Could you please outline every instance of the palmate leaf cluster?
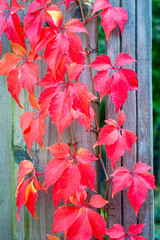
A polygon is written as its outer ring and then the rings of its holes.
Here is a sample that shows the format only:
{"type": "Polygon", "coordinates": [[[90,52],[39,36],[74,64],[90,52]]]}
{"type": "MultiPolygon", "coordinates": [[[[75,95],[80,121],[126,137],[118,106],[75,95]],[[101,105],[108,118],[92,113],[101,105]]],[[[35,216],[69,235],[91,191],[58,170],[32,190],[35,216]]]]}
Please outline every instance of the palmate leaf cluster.
{"type": "MultiPolygon", "coordinates": [[[[21,6],[16,0],[12,0],[10,7],[6,0],[1,1],[0,10],[1,25],[0,34],[4,31],[11,44],[12,52],[4,54],[0,61],[0,75],[7,75],[7,82],[8,90],[19,106],[23,108],[19,99],[23,87],[28,93],[28,100],[34,111],[23,113],[20,118],[20,125],[30,156],[32,146],[34,141],[51,152],[53,159],[47,163],[45,173],[37,173],[32,163],[28,160],[21,161],[18,173],[17,191],[16,192],[17,218],[20,224],[19,212],[23,204],[38,221],[35,206],[39,191],[47,190],[52,186],[52,197],[55,209],[52,234],[46,236],[50,239],[59,239],[53,234],[63,231],[65,236],[68,240],[90,240],[93,236],[100,240],[107,234],[111,240],[129,238],[133,240],[139,239],[146,240],[140,234],[145,224],[132,224],[128,230],[115,223],[111,228],[107,230],[104,218],[91,208],[102,208],[106,217],[107,193],[108,189],[106,186],[106,200],[97,194],[95,188],[96,172],[91,162],[100,160],[104,167],[101,153],[96,157],[84,146],[77,146],[76,139],[74,139],[71,125],[73,121],[78,121],[90,134],[92,122],[95,118],[98,139],[93,148],[104,145],[111,164],[112,173],[109,177],[105,167],[104,168],[107,186],[112,180],[113,184],[112,196],[128,187],[128,198],[137,216],[142,205],[146,199],[148,190],[155,188],[155,178],[149,171],[151,167],[141,162],[135,165],[131,172],[124,167],[116,169],[116,165],[127,149],[131,154],[131,150],[138,137],[132,132],[122,127],[125,121],[125,114],[121,108],[127,99],[130,91],[138,90],[138,83],[137,74],[126,66],[136,61],[127,53],[121,53],[116,57],[115,64],[111,63],[110,57],[104,54],[95,58],[95,60],[86,65],[86,58],[90,59],[90,54],[87,42],[87,50],[82,48],[82,42],[77,33],[84,33],[89,42],[88,32],[85,26],[81,2],[78,1],[81,10],[83,23],[78,19],[71,19],[63,24],[63,14],[58,7],[49,0],[37,0],[26,6],[24,0],[21,6]],[[108,94],[116,108],[117,120],[109,119],[105,120],[106,125],[101,129],[99,129],[96,113],[94,109],[95,91],[100,94],[100,102],[108,94]],[[42,140],[46,130],[45,119],[48,115],[58,131],[57,143],[46,147],[42,140]],[[79,77],[85,68],[95,69],[99,72],[92,78],[92,84],[94,88],[91,93],[85,84],[79,81],[79,77]],[[63,131],[70,126],[74,154],[68,145],[61,140],[63,131]],[[41,80],[38,72],[37,61],[41,61],[44,59],[48,67],[45,75],[41,80]],[[24,8],[29,8],[21,24],[18,13],[24,8]],[[41,85],[43,89],[38,97],[35,96],[35,89],[41,85]],[[38,179],[41,174],[45,174],[45,181],[42,185],[38,179]],[[90,189],[95,193],[90,199],[86,188],[90,189]],[[63,201],[66,206],[58,206],[63,201]],[[26,39],[29,43],[30,49],[26,45],[26,39]],[[41,50],[44,54],[43,59],[40,55],[41,50]]],[[[120,7],[115,7],[107,0],[95,0],[92,16],[99,11],[101,15],[101,24],[107,40],[114,28],[118,25],[122,36],[125,25],[128,20],[128,14],[126,10],[120,7]]],[[[69,10],[70,0],[66,0],[63,2],[69,10]]]]}

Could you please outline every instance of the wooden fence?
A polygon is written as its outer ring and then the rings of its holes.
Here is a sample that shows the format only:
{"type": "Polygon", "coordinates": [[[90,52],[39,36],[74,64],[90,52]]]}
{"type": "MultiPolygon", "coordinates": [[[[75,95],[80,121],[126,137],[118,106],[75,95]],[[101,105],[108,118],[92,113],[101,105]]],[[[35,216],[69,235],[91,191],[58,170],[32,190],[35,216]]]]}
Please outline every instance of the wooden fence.
{"type": "MultiPolygon", "coordinates": [[[[126,117],[125,128],[135,133],[138,138],[137,144],[133,146],[131,156],[127,152],[116,166],[124,166],[131,170],[136,162],[142,161],[152,166],[152,98],[151,75],[151,0],[146,1],[142,0],[112,0],[113,6],[123,6],[128,12],[129,20],[125,27],[123,36],[121,39],[118,26],[111,35],[108,42],[106,42],[106,52],[114,62],[117,55],[121,52],[126,52],[139,61],[130,67],[136,71],[138,75],[140,92],[129,92],[129,97],[123,107],[126,117]]],[[[1,76],[0,87],[0,110],[1,114],[0,121],[0,213],[0,239],[7,240],[42,240],[46,239],[46,233],[51,234],[54,210],[52,201],[51,188],[46,196],[44,191],[40,191],[36,205],[36,211],[40,221],[35,220],[27,210],[23,206],[20,212],[20,217],[23,228],[20,227],[15,215],[17,210],[15,202],[16,202],[15,195],[18,168],[21,160],[30,159],[21,133],[19,117],[23,112],[11,98],[7,90],[6,77],[1,76]]],[[[109,216],[108,227],[112,227],[115,222],[121,224],[127,229],[130,224],[135,223],[145,223],[146,225],[143,232],[143,236],[149,240],[153,240],[153,192],[149,190],[148,197],[140,211],[138,220],[128,200],[126,191],[116,194],[113,200],[111,197],[111,188],[109,188],[109,201],[115,205],[116,209],[109,212],[113,216],[109,216]]],[[[75,121],[73,124],[73,134],[78,146],[88,148],[92,153],[96,155],[96,151],[92,149],[97,137],[95,133],[88,134],[84,127],[75,121]]],[[[33,163],[38,172],[43,172],[47,163],[51,158],[49,151],[41,150],[39,146],[35,144],[32,149],[33,163]]],[[[89,33],[89,41],[91,48],[96,49],[98,45],[98,19],[94,19],[87,24],[87,28],[89,33]]],[[[47,118],[46,125],[45,146],[50,146],[56,142],[58,137],[56,128],[47,118]]],[[[106,119],[111,118],[115,118],[115,110],[113,104],[110,100],[110,97],[106,97],[106,119]]],[[[89,69],[86,69],[80,80],[87,84],[89,90],[91,91],[91,78],[89,69]]],[[[25,111],[33,111],[28,104],[28,97],[24,91],[20,99],[25,111]]],[[[68,128],[62,136],[64,142],[69,143],[71,138],[68,128]]],[[[10,47],[4,35],[2,38],[4,52],[10,51],[10,47]]],[[[39,74],[40,78],[44,76],[46,69],[46,65],[42,63],[39,67],[39,74]]],[[[106,164],[109,173],[111,173],[109,161],[107,159],[106,164]]],[[[91,53],[91,60],[93,61],[98,53],[91,53]]],[[[82,33],[83,48],[86,48],[84,36],[82,33]]],[[[99,189],[99,175],[96,182],[96,188],[99,189]]],[[[72,14],[74,10],[74,6],[72,3],[70,13],[72,14]]],[[[99,165],[94,166],[99,174],[99,165]]],[[[40,87],[37,91],[37,95],[41,92],[40,87]]],[[[68,19],[67,14],[64,19],[68,19]]]]}

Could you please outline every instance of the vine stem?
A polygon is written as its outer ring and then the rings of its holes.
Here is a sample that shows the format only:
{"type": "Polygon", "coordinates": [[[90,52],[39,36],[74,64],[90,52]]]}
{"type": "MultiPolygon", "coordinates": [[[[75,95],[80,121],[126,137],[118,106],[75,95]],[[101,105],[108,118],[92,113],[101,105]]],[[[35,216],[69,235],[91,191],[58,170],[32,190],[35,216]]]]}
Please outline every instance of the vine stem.
{"type": "Polygon", "coordinates": [[[85,21],[85,23],[86,23],[99,16],[100,14],[101,16],[101,11],[100,13],[85,21]]]}
{"type": "MultiPolygon", "coordinates": [[[[108,180],[109,178],[103,161],[102,156],[102,148],[103,147],[99,146],[99,158],[103,168],[105,174],[106,180],[106,194],[105,194],[107,197],[108,193],[108,180]]],[[[89,64],[91,64],[90,50],[89,43],[89,39],[87,34],[85,32],[86,40],[87,48],[87,52],[89,64]]],[[[95,108],[95,104],[94,101],[92,101],[94,113],[95,113],[95,120],[98,136],[99,134],[99,126],[96,112],[95,108]]],[[[79,4],[80,10],[81,12],[83,25],[86,26],[86,23],[83,10],[81,2],[81,0],[77,0],[79,4]]],[[[92,80],[92,92],[93,96],[95,94],[94,87],[94,78],[93,71],[92,67],[90,67],[90,71],[92,80]]]]}

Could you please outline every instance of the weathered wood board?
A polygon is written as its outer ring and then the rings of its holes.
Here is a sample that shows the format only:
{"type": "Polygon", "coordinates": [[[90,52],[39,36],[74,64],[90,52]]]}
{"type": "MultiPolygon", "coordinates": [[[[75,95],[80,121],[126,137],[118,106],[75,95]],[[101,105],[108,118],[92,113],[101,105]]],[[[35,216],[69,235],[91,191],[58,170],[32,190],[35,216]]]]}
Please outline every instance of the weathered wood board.
{"type": "MultiPolygon", "coordinates": [[[[139,88],[140,92],[129,92],[127,101],[122,107],[126,117],[126,121],[123,127],[135,133],[138,138],[137,143],[132,147],[131,156],[128,151],[116,165],[115,170],[119,165],[128,168],[131,172],[136,162],[142,161],[151,166],[153,165],[152,134],[152,90],[151,53],[152,46],[151,25],[152,21],[151,14],[151,7],[152,1],[145,1],[141,0],[139,1],[135,0],[131,1],[121,1],[113,0],[112,3],[116,6],[124,7],[128,12],[128,21],[125,26],[123,35],[121,38],[118,28],[114,30],[106,44],[106,52],[114,62],[117,55],[121,52],[130,54],[133,58],[137,59],[137,63],[133,63],[127,67],[134,70],[137,72],[139,83],[139,88]]],[[[148,196],[140,211],[138,219],[135,213],[127,198],[127,189],[121,193],[117,193],[113,199],[109,198],[111,204],[112,202],[117,209],[109,211],[110,216],[108,222],[108,227],[112,227],[114,223],[122,224],[126,230],[131,224],[136,223],[146,224],[143,231],[143,236],[149,239],[154,239],[154,235],[153,226],[154,222],[153,211],[153,192],[148,190],[148,196]]],[[[110,97],[106,97],[106,119],[111,118],[115,118],[115,109],[112,102],[110,101],[110,97]]],[[[109,173],[112,173],[108,158],[106,164],[109,173]]],[[[109,186],[109,196],[110,194],[113,186],[109,186]]]]}
{"type": "MultiPolygon", "coordinates": [[[[10,95],[7,90],[6,78],[1,76],[0,104],[2,115],[0,122],[0,131],[1,139],[3,139],[0,144],[0,150],[1,148],[0,157],[1,183],[0,207],[1,227],[0,234],[2,239],[9,240],[13,239],[16,240],[42,240],[47,239],[46,234],[51,234],[52,232],[54,209],[52,198],[52,192],[50,188],[47,194],[43,191],[39,192],[38,199],[36,203],[36,211],[39,221],[33,218],[29,212],[27,211],[24,205],[20,211],[20,218],[23,229],[19,224],[15,216],[17,211],[15,195],[17,180],[17,174],[20,162],[25,159],[32,161],[37,172],[44,172],[47,163],[52,157],[50,153],[47,149],[45,151],[40,148],[38,144],[34,144],[31,151],[32,159],[29,156],[20,127],[20,120],[19,118],[23,112],[32,112],[33,110],[28,101],[28,96],[27,92],[22,90],[20,100],[21,104],[24,108],[24,110],[20,109],[15,101],[11,99],[10,95]]],[[[76,121],[72,125],[75,142],[78,142],[78,148],[83,147],[88,149],[93,152],[94,156],[98,154],[97,150],[93,150],[92,148],[97,139],[97,135],[94,132],[88,133],[85,128],[76,121]]],[[[46,124],[46,133],[44,139],[44,143],[45,147],[50,146],[56,143],[58,138],[57,130],[48,117],[45,122],[46,124]]],[[[98,20],[97,19],[86,25],[89,33],[90,44],[93,49],[97,48],[98,42],[98,20]]],[[[92,91],[92,81],[89,68],[86,68],[79,81],[86,83],[90,91],[92,91]]],[[[60,6],[60,8],[64,14],[64,22],[66,22],[70,14],[73,15],[73,11],[75,8],[75,3],[71,3],[71,10],[66,15],[66,9],[65,5],[60,6]]],[[[47,67],[45,63],[41,62],[39,63],[39,79],[42,79],[46,73],[47,67]]],[[[71,137],[69,128],[62,133],[62,140],[66,143],[71,143],[71,137]]],[[[84,33],[79,36],[81,37],[84,50],[86,47],[84,33]]],[[[96,188],[98,192],[99,189],[99,178],[97,174],[96,188]]],[[[10,46],[6,41],[5,52],[10,51],[10,46]]],[[[40,86],[36,91],[36,95],[38,96],[42,90],[40,86]]],[[[91,53],[92,62],[98,53],[91,53]]],[[[97,172],[99,175],[99,164],[94,164],[97,172]]],[[[44,178],[39,175],[39,179],[43,182],[44,178]]],[[[3,46],[4,48],[6,38],[3,40],[3,46]]],[[[62,234],[58,235],[62,239],[64,238],[62,234]]]]}

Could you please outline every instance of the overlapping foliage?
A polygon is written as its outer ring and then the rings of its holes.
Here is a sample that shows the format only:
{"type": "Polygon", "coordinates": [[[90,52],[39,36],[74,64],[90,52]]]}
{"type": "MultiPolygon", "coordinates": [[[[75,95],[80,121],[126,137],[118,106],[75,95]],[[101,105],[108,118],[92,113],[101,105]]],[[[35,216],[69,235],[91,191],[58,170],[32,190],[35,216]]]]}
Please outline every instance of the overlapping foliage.
{"type": "MultiPolygon", "coordinates": [[[[94,109],[89,105],[95,101],[94,91],[90,92],[84,83],[79,82],[79,76],[86,67],[94,68],[98,71],[93,80],[93,85],[100,95],[100,101],[108,93],[116,108],[116,115],[127,99],[130,90],[138,90],[138,80],[135,72],[123,67],[135,61],[128,53],[121,53],[117,56],[115,64],[111,64],[110,56],[102,54],[87,66],[86,62],[89,52],[83,49],[81,39],[76,33],[88,34],[83,17],[83,23],[78,19],[73,18],[63,24],[63,15],[56,4],[52,4],[50,0],[35,0],[28,6],[24,1],[21,7],[16,0],[11,0],[11,8],[6,1],[1,0],[0,9],[1,24],[0,29],[0,35],[4,31],[11,44],[13,52],[4,54],[0,62],[0,75],[7,75],[8,90],[19,106],[23,108],[20,102],[19,96],[23,87],[28,93],[30,105],[34,108],[34,112],[24,112],[20,118],[21,129],[30,155],[34,140],[43,148],[43,138],[46,128],[44,119],[49,115],[53,124],[55,124],[59,136],[56,144],[47,148],[54,158],[46,164],[45,181],[43,185],[36,179],[38,174],[29,160],[25,160],[21,162],[18,173],[17,196],[17,218],[20,223],[19,212],[24,203],[33,216],[38,220],[35,210],[35,206],[39,190],[47,190],[53,185],[52,190],[53,202],[56,210],[54,217],[52,235],[46,235],[50,239],[59,239],[53,234],[63,231],[65,236],[68,240],[81,239],[89,240],[93,236],[98,239],[102,240],[105,234],[112,239],[123,239],[127,237],[131,239],[146,239],[138,235],[144,226],[131,224],[127,234],[121,225],[116,224],[111,228],[107,230],[105,221],[101,215],[91,208],[102,208],[105,213],[108,201],[96,193],[95,187],[96,171],[90,163],[98,160],[97,156],[93,156],[91,152],[82,147],[78,149],[75,141],[75,150],[73,155],[68,145],[60,141],[63,131],[76,120],[90,132],[91,124],[96,116],[94,109]],[[43,79],[39,79],[37,60],[46,62],[48,66],[47,72],[43,79]],[[38,84],[44,88],[38,99],[34,96],[35,89],[38,84]],[[18,13],[25,8],[29,8],[21,24],[18,13]],[[95,194],[90,200],[86,190],[87,187],[94,190],[95,194]],[[63,199],[66,206],[57,207],[63,199]],[[44,61],[40,55],[40,51],[44,51],[44,61]],[[26,45],[26,41],[30,43],[30,49],[26,45]]],[[[140,162],[135,165],[132,173],[123,167],[116,169],[109,178],[106,171],[106,181],[113,180],[113,197],[118,192],[128,187],[128,198],[137,215],[147,195],[147,190],[155,188],[153,175],[147,171],[152,167],[140,162]]],[[[97,129],[98,139],[93,147],[104,145],[113,170],[116,163],[127,149],[131,153],[131,149],[137,138],[134,133],[122,128],[125,121],[125,116],[122,110],[117,119],[118,124],[112,119],[106,120],[107,125],[101,129],[97,129]]],[[[101,10],[102,24],[107,40],[118,23],[122,35],[125,24],[128,20],[128,15],[126,10],[120,7],[115,7],[107,0],[96,0],[92,15],[101,10]]],[[[64,0],[68,11],[71,0],[64,0]]],[[[98,158],[102,161],[100,154],[98,158]]]]}

